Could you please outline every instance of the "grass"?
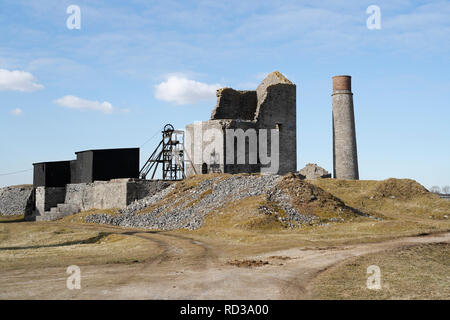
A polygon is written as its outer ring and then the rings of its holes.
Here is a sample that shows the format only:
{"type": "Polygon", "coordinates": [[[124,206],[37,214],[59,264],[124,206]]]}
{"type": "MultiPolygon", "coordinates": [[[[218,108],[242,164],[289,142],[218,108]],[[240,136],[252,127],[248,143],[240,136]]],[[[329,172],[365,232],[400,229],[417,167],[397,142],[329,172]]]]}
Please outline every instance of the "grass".
{"type": "MultiPolygon", "coordinates": [[[[349,221],[363,221],[368,219],[364,216],[360,214],[362,210],[356,210],[331,193],[316,185],[300,179],[288,175],[283,178],[282,182],[280,185],[281,189],[290,195],[293,200],[293,204],[299,212],[309,214],[318,218],[316,223],[322,224],[332,221],[338,221],[342,222],[349,221]]],[[[380,213],[371,215],[381,217],[380,213]]]]}
{"type": "Polygon", "coordinates": [[[119,215],[119,209],[115,208],[111,208],[113,209],[93,209],[81,212],[77,214],[73,215],[67,216],[56,222],[59,223],[81,223],[85,222],[85,218],[90,215],[95,214],[104,214],[115,215],[119,215]]]}
{"type": "Polygon", "coordinates": [[[237,201],[229,202],[226,206],[214,211],[206,217],[206,220],[203,227],[201,228],[203,232],[206,232],[214,230],[237,230],[250,231],[254,229],[268,231],[277,231],[284,228],[282,224],[272,215],[265,215],[258,212],[258,208],[262,205],[267,204],[264,195],[249,197],[237,201]],[[239,211],[239,215],[235,213],[239,211]]]}
{"type": "Polygon", "coordinates": [[[153,245],[148,243],[145,240],[134,236],[117,234],[94,230],[61,221],[55,223],[15,221],[13,217],[0,217],[0,270],[5,270],[40,267],[66,267],[71,264],[82,265],[89,265],[119,263],[128,263],[144,260],[159,249],[155,246],[153,253],[148,247],[153,245]]]}
{"type": "Polygon", "coordinates": [[[407,247],[369,255],[351,259],[322,273],[313,283],[313,293],[315,298],[322,299],[441,299],[446,300],[450,299],[450,283],[449,279],[450,269],[450,243],[438,243],[407,247]],[[376,265],[380,267],[381,275],[381,290],[367,290],[366,282],[369,276],[366,268],[371,265],[376,265]]]}
{"type": "Polygon", "coordinates": [[[308,181],[310,183],[320,187],[344,201],[346,204],[355,208],[375,214],[380,214],[386,217],[394,219],[403,218],[445,220],[445,216],[450,214],[450,201],[438,197],[437,195],[427,192],[425,188],[413,180],[407,179],[390,179],[382,181],[360,180],[353,180],[319,179],[308,181]]]}
{"type": "MultiPolygon", "coordinates": [[[[295,246],[320,247],[376,242],[391,239],[428,233],[434,233],[450,230],[450,220],[444,217],[450,214],[450,201],[442,199],[426,191],[423,187],[412,180],[402,179],[390,179],[386,181],[350,181],[330,179],[306,181],[318,187],[324,192],[319,192],[318,197],[333,200],[321,206],[320,202],[309,209],[320,217],[322,222],[326,221],[332,213],[336,214],[335,206],[339,207],[340,203],[382,219],[379,220],[357,217],[352,213],[344,213],[345,222],[311,226],[305,225],[295,229],[288,229],[282,223],[272,216],[259,213],[258,209],[260,205],[271,206],[264,197],[250,197],[228,205],[212,212],[208,215],[202,228],[194,231],[179,230],[174,232],[188,234],[194,237],[224,241],[237,247],[244,246],[246,251],[256,254],[269,250],[280,250],[295,246]],[[389,190],[396,192],[397,196],[389,195],[389,190]]],[[[272,206],[274,211],[279,210],[279,216],[283,215],[282,209],[272,206]]],[[[292,192],[296,190],[288,185],[292,192]]],[[[318,189],[313,189],[313,194],[318,189]]]]}

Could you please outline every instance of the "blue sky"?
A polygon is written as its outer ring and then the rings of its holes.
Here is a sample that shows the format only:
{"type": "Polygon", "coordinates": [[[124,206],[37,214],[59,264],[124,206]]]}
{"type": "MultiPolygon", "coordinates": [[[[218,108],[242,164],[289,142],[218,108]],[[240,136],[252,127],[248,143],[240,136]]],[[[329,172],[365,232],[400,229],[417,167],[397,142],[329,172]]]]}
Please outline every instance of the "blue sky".
{"type": "MultiPolygon", "coordinates": [[[[450,1],[280,1],[243,0],[237,1],[154,1],[44,0],[38,1],[0,0],[0,186],[32,182],[32,171],[9,175],[5,173],[31,169],[33,162],[72,159],[75,151],[98,148],[139,147],[167,122],[181,129],[188,123],[208,119],[215,104],[215,89],[219,86],[229,86],[238,89],[254,89],[267,73],[277,69],[297,85],[298,169],[310,162],[317,163],[332,172],[331,95],[331,77],[340,74],[352,75],[360,173],[361,179],[412,178],[427,186],[450,185],[450,1]],[[381,10],[381,30],[369,30],[366,26],[368,5],[378,5],[381,10]],[[81,10],[81,29],[67,29],[68,5],[78,5],[81,10]]],[[[159,137],[155,137],[141,148],[141,163],[150,155],[159,137]]]]}

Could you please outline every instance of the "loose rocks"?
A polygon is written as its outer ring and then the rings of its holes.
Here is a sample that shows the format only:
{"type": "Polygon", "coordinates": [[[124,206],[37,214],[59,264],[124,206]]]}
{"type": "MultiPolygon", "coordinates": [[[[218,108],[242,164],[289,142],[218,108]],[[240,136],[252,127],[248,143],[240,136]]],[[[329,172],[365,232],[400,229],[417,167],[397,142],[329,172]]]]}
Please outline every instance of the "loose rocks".
{"type": "MultiPolygon", "coordinates": [[[[193,230],[202,227],[206,216],[211,213],[233,205],[237,202],[252,197],[262,196],[261,205],[254,214],[273,215],[283,227],[294,228],[304,224],[314,224],[321,223],[321,217],[315,215],[317,208],[324,209],[322,202],[331,201],[333,205],[329,207],[331,217],[341,217],[341,213],[344,209],[348,214],[356,216],[358,215],[339,200],[326,193],[321,189],[295,177],[284,177],[277,175],[216,175],[212,176],[196,176],[176,183],[152,196],[137,201],[120,211],[120,215],[96,214],[86,216],[86,222],[98,223],[129,227],[138,227],[162,230],[185,229],[193,230]]],[[[239,214],[238,208],[235,214],[239,214]]]]}
{"type": "Polygon", "coordinates": [[[331,178],[331,174],[323,168],[317,165],[318,164],[314,164],[308,163],[304,168],[299,171],[299,173],[307,179],[311,179],[326,178],[331,178]]]}
{"type": "Polygon", "coordinates": [[[23,185],[21,186],[15,186],[5,187],[0,189],[0,215],[24,215],[28,212],[31,213],[33,203],[32,202],[32,191],[33,189],[31,185],[23,185]]]}

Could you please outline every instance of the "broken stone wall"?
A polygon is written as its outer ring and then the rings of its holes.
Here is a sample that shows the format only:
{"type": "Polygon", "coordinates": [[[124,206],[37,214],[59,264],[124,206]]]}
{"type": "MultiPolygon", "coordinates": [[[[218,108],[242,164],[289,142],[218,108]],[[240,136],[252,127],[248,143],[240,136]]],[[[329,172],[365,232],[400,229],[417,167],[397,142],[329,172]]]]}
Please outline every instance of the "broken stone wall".
{"type": "Polygon", "coordinates": [[[307,179],[312,179],[310,180],[321,178],[331,178],[331,174],[328,171],[321,167],[316,164],[314,164],[308,163],[304,168],[299,171],[299,173],[307,179]]]}
{"type": "Polygon", "coordinates": [[[258,104],[256,118],[259,128],[275,129],[279,129],[279,140],[280,144],[279,151],[279,159],[280,163],[279,174],[284,174],[290,172],[295,172],[297,168],[296,117],[296,86],[278,72],[273,72],[257,87],[258,104]]]}
{"type": "Polygon", "coordinates": [[[273,72],[264,79],[255,91],[239,91],[229,88],[224,88],[217,91],[218,102],[211,116],[212,120],[186,125],[186,141],[185,148],[187,160],[186,169],[186,175],[216,172],[210,169],[212,164],[210,153],[214,152],[222,161],[219,166],[218,172],[231,173],[254,173],[261,172],[262,166],[258,158],[257,163],[249,163],[249,139],[250,133],[245,132],[245,157],[246,161],[243,165],[237,162],[237,144],[232,151],[226,142],[226,129],[242,130],[255,129],[257,136],[257,144],[250,147],[258,149],[257,156],[259,156],[259,144],[260,134],[259,129],[266,129],[267,141],[262,142],[267,145],[267,151],[271,151],[271,130],[275,130],[279,138],[279,146],[278,153],[270,157],[277,157],[278,164],[278,171],[273,173],[283,174],[297,171],[296,124],[296,86],[279,72],[273,72]],[[223,138],[212,141],[203,135],[211,129],[222,131],[223,138]],[[230,150],[234,153],[235,162],[230,163],[226,160],[230,150]]]}
{"type": "Polygon", "coordinates": [[[216,106],[212,112],[211,116],[211,120],[224,119],[231,119],[252,120],[254,119],[257,105],[257,96],[256,91],[241,91],[235,90],[231,88],[223,88],[218,90],[217,91],[217,102],[216,106]]]}
{"type": "Polygon", "coordinates": [[[170,181],[156,180],[153,181],[149,180],[141,180],[137,179],[128,182],[127,187],[127,204],[129,204],[136,200],[139,200],[150,195],[153,195],[162,190],[168,187],[171,183],[170,181]]]}

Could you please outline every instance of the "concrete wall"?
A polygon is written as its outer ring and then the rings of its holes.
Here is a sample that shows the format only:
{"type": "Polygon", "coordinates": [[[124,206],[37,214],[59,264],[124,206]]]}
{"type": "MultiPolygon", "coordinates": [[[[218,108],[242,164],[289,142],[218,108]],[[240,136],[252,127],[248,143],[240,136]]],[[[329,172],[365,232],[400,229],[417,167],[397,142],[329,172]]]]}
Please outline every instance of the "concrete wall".
{"type": "Polygon", "coordinates": [[[117,179],[109,181],[97,181],[93,183],[70,184],[66,186],[66,194],[63,203],[76,205],[83,211],[93,209],[99,209],[124,208],[135,200],[138,200],[155,193],[163,189],[169,185],[169,182],[159,181],[124,179],[117,179]]]}
{"type": "Polygon", "coordinates": [[[134,201],[156,193],[170,185],[169,181],[156,181],[133,179],[117,179],[106,182],[104,181],[98,181],[91,183],[68,184],[65,188],[51,188],[39,187],[35,189],[35,210],[28,220],[34,220],[34,218],[42,220],[53,220],[82,211],[93,209],[123,209],[134,201]]]}
{"type": "Polygon", "coordinates": [[[45,212],[50,210],[52,207],[56,207],[60,203],[64,203],[66,192],[66,187],[57,187],[53,188],[49,187],[37,187],[35,190],[35,215],[44,215],[45,212]]]}
{"type": "Polygon", "coordinates": [[[134,201],[156,193],[170,185],[169,181],[155,181],[135,179],[118,179],[109,181],[98,181],[91,183],[68,184],[65,188],[53,188],[39,187],[35,189],[35,201],[34,205],[35,209],[33,214],[25,217],[26,220],[34,220],[47,221],[54,220],[83,211],[94,209],[123,209],[134,201]]]}
{"type": "Polygon", "coordinates": [[[92,209],[99,209],[122,208],[127,205],[127,181],[117,180],[119,181],[101,182],[98,181],[93,183],[68,184],[66,188],[67,191],[63,203],[77,205],[81,211],[92,209]]]}

